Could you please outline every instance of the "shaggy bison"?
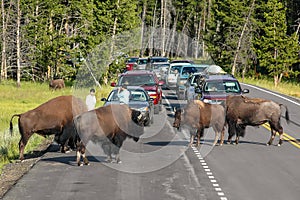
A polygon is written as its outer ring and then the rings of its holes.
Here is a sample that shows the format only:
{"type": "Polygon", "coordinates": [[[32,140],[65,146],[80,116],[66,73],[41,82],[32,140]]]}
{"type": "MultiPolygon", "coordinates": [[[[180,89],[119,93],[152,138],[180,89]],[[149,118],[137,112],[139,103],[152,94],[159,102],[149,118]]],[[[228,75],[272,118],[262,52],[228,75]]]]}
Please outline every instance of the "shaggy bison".
{"type": "Polygon", "coordinates": [[[57,89],[61,89],[65,87],[65,84],[63,79],[54,79],[56,80],[51,80],[49,84],[49,88],[51,88],[55,90],[57,89]]]}
{"type": "MultiPolygon", "coordinates": [[[[225,114],[223,106],[215,104],[211,104],[205,103],[199,100],[195,100],[189,103],[188,103],[184,110],[184,111],[180,109],[176,109],[175,113],[175,117],[173,127],[180,128],[181,124],[185,124],[191,128],[197,129],[197,142],[196,146],[199,146],[200,142],[200,137],[202,137],[204,132],[204,128],[212,127],[215,132],[215,139],[213,145],[216,145],[219,137],[219,133],[221,133],[220,145],[223,145],[224,136],[225,114]]],[[[192,146],[194,139],[194,135],[192,132],[189,145],[192,146]]]]}
{"type": "Polygon", "coordinates": [[[80,167],[81,163],[80,159],[82,154],[85,164],[88,164],[88,161],[85,155],[85,145],[90,141],[101,144],[105,154],[107,155],[107,161],[110,162],[112,161],[112,154],[116,154],[116,162],[119,163],[120,162],[119,151],[122,145],[126,138],[133,138],[133,140],[137,142],[140,136],[144,133],[144,129],[143,125],[145,120],[141,112],[130,108],[126,105],[113,104],[106,106],[97,108],[97,109],[86,112],[74,118],[74,122],[77,132],[80,137],[81,141],[79,147],[77,151],[77,162],[80,167]]]}
{"type": "Polygon", "coordinates": [[[43,136],[55,134],[58,141],[62,146],[62,153],[64,150],[64,146],[69,139],[74,139],[76,137],[73,124],[73,117],[86,111],[87,109],[85,103],[80,99],[70,95],[71,96],[60,96],[50,100],[46,102],[34,109],[21,114],[17,114],[13,115],[10,121],[10,131],[12,135],[13,130],[13,126],[12,121],[15,116],[19,117],[18,121],[19,131],[21,135],[19,146],[20,160],[24,160],[24,149],[30,137],[35,133],[39,134],[43,136]],[[60,137],[63,133],[64,137],[60,137]]]}
{"type": "Polygon", "coordinates": [[[274,139],[277,131],[279,133],[280,139],[278,145],[279,147],[282,143],[282,139],[283,129],[280,123],[281,113],[281,106],[284,106],[286,110],[285,115],[287,122],[289,122],[289,118],[288,111],[287,107],[281,104],[276,103],[272,101],[258,98],[251,98],[243,96],[228,96],[226,102],[226,120],[228,124],[228,130],[229,134],[228,138],[228,142],[232,142],[231,141],[232,136],[236,135],[236,145],[239,141],[239,137],[245,135],[245,129],[247,125],[254,126],[262,125],[267,122],[270,124],[271,130],[271,137],[267,145],[271,145],[274,139]]]}

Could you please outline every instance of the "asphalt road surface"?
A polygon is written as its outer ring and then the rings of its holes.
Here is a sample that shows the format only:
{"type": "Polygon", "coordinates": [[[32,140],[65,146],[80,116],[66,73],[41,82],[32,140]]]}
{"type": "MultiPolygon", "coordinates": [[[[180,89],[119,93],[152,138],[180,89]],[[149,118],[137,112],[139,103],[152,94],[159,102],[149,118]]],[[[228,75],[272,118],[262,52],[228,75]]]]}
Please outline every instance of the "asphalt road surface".
{"type": "Polygon", "coordinates": [[[300,175],[299,170],[300,162],[299,145],[300,135],[300,105],[299,100],[260,90],[243,84],[243,88],[251,89],[248,96],[269,99],[287,105],[290,113],[291,123],[287,124],[284,118],[282,124],[284,128],[285,140],[281,147],[276,146],[278,138],[274,141],[274,146],[265,146],[270,137],[270,132],[267,127],[248,127],[244,138],[240,138],[240,145],[225,144],[221,146],[212,146],[214,135],[212,129],[207,129],[200,148],[187,148],[189,134],[184,130],[178,131],[173,129],[173,108],[184,105],[186,101],[178,101],[174,92],[170,90],[164,90],[164,108],[159,115],[155,115],[154,125],[146,128],[145,133],[137,143],[131,140],[126,140],[121,150],[121,164],[111,163],[106,163],[102,150],[96,144],[88,143],[90,166],[77,167],[75,161],[75,152],[64,154],[59,153],[57,145],[52,145],[50,149],[32,169],[5,195],[3,199],[30,199],[34,200],[53,199],[71,199],[132,200],[175,199],[204,200],[209,199],[214,200],[281,199],[298,200],[300,193],[300,175]]]}

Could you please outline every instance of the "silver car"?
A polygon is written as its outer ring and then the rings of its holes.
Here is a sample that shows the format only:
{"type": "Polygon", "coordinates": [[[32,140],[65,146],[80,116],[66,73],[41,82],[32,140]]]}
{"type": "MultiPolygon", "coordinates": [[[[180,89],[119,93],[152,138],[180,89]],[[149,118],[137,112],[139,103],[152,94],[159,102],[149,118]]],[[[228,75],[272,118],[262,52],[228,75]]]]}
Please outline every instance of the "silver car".
{"type": "MultiPolygon", "coordinates": [[[[141,87],[137,86],[127,86],[127,90],[129,90],[130,94],[129,102],[128,106],[133,109],[138,110],[144,115],[146,119],[144,125],[148,126],[154,122],[154,105],[153,101],[154,99],[150,97],[146,91],[141,87]]],[[[118,88],[114,88],[110,93],[107,98],[102,98],[101,101],[105,101],[104,106],[111,104],[120,104],[120,102],[117,93],[118,95],[118,88]]]]}

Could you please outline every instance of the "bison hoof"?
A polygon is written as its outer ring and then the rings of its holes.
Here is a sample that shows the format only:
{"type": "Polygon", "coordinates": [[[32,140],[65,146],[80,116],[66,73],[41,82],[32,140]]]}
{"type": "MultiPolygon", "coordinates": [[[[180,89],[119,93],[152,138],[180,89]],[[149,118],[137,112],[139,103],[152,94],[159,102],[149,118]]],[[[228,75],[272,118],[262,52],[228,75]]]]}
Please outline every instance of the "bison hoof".
{"type": "Polygon", "coordinates": [[[276,145],[279,146],[281,146],[281,144],[276,145]]]}

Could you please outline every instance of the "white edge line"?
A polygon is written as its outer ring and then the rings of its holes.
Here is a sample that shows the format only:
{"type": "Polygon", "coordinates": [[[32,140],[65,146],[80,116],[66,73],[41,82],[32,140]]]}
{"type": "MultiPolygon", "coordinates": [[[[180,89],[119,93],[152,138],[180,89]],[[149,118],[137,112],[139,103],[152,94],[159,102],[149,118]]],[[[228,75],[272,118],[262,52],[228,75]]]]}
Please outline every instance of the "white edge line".
{"type": "Polygon", "coordinates": [[[270,91],[268,91],[264,89],[251,85],[243,83],[240,84],[244,85],[248,87],[251,87],[264,92],[267,93],[271,94],[277,97],[281,98],[294,104],[298,106],[300,106],[300,103],[298,103],[285,97],[279,95],[270,91]]]}

